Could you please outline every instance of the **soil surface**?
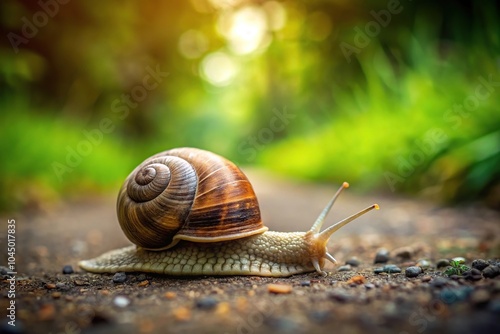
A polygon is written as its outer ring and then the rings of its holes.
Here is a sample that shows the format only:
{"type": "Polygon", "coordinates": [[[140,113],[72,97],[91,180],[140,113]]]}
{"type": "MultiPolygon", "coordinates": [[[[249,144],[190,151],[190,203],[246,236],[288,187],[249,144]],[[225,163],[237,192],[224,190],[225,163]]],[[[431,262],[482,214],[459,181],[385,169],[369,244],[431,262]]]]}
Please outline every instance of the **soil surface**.
{"type": "MultiPolygon", "coordinates": [[[[0,332],[13,333],[316,333],[487,333],[500,333],[500,276],[495,276],[500,264],[500,214],[475,204],[452,208],[438,206],[419,200],[379,194],[358,195],[353,183],[337,202],[325,225],[329,225],[375,202],[380,205],[381,210],[371,212],[341,229],[331,238],[328,248],[338,261],[337,265],[327,265],[328,277],[312,273],[283,278],[249,277],[244,276],[179,278],[139,273],[121,275],[88,273],[78,268],[78,261],[94,257],[108,250],[129,245],[116,222],[114,195],[82,200],[74,200],[2,217],[0,265],[7,266],[7,219],[15,219],[15,271],[15,298],[9,298],[10,282],[5,270],[0,278],[1,293],[0,306],[0,332]],[[446,260],[463,256],[466,266],[477,269],[449,277],[446,273],[446,260]],[[15,327],[9,325],[5,316],[13,299],[15,303],[15,327]],[[420,266],[408,270],[417,277],[407,277],[407,267],[420,266]],[[374,264],[376,257],[383,262],[374,264]]],[[[273,231],[306,231],[335,191],[337,186],[314,185],[286,181],[261,172],[249,171],[248,175],[258,196],[265,224],[273,231]]]]}

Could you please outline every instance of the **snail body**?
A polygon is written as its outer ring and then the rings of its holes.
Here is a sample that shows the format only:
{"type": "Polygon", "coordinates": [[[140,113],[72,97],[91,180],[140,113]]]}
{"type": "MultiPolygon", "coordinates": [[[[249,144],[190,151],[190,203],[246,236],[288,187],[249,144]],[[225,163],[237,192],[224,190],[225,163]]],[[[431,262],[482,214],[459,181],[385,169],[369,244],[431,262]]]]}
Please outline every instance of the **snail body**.
{"type": "Polygon", "coordinates": [[[125,234],[135,245],[108,252],[94,259],[81,261],[79,265],[85,270],[98,273],[133,272],[146,272],[179,276],[202,275],[249,275],[283,277],[295,274],[316,271],[323,275],[327,274],[322,270],[326,260],[337,262],[327,251],[326,245],[332,233],[356,218],[379,206],[375,204],[355,214],[320,232],[324,219],[341,191],[349,186],[345,181],[308,232],[269,232],[262,222],[257,199],[250,183],[241,170],[231,162],[211,152],[193,148],[179,148],[159,153],[144,161],[128,176],[118,195],[117,212],[120,225],[125,234]]]}

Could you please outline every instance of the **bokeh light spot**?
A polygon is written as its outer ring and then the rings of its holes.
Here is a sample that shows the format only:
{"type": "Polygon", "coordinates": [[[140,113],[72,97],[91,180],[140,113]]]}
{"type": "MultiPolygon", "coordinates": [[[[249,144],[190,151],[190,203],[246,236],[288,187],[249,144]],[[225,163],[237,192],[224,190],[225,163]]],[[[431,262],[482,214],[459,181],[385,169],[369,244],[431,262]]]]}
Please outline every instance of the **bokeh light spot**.
{"type": "Polygon", "coordinates": [[[220,51],[206,55],[201,64],[201,71],[203,78],[212,84],[216,86],[225,86],[229,84],[237,73],[238,68],[234,61],[225,53],[220,51]]]}
{"type": "Polygon", "coordinates": [[[181,35],[178,45],[179,51],[185,58],[192,59],[198,58],[202,56],[206,52],[208,48],[208,41],[204,34],[196,30],[188,30],[181,35]]]}

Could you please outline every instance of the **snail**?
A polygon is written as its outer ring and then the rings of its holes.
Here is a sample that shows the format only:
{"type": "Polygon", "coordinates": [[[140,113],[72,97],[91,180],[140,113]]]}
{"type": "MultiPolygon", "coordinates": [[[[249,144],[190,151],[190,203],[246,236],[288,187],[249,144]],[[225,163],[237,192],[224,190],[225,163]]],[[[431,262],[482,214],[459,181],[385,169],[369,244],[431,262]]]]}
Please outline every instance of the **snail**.
{"type": "Polygon", "coordinates": [[[326,260],[336,263],[334,257],[327,252],[327,242],[335,231],[360,216],[373,209],[378,209],[378,205],[374,204],[320,232],[324,220],[341,191],[349,186],[345,181],[327,205],[308,232],[279,232],[269,231],[262,221],[258,202],[251,184],[243,173],[235,164],[216,154],[196,148],[177,148],[157,154],[145,160],[128,176],[119,192],[117,203],[117,215],[122,230],[134,245],[107,252],[96,258],[79,262],[79,266],[87,271],[96,273],[143,272],[182,276],[205,275],[246,275],[284,277],[296,274],[316,271],[325,277],[323,269],[326,260]]]}

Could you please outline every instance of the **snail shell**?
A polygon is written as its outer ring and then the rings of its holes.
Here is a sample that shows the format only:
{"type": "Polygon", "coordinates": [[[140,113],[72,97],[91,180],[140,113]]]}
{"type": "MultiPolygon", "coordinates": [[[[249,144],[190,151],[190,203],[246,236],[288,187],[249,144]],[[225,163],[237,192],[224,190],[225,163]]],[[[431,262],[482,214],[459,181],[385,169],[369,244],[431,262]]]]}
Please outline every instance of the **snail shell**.
{"type": "Polygon", "coordinates": [[[118,195],[117,208],[118,219],[121,227],[128,239],[138,246],[150,250],[161,250],[171,248],[181,240],[196,242],[216,242],[237,239],[265,232],[269,229],[263,225],[258,202],[253,189],[245,174],[233,163],[214,153],[194,148],[178,148],[159,153],[145,160],[128,176],[118,195]]]}

